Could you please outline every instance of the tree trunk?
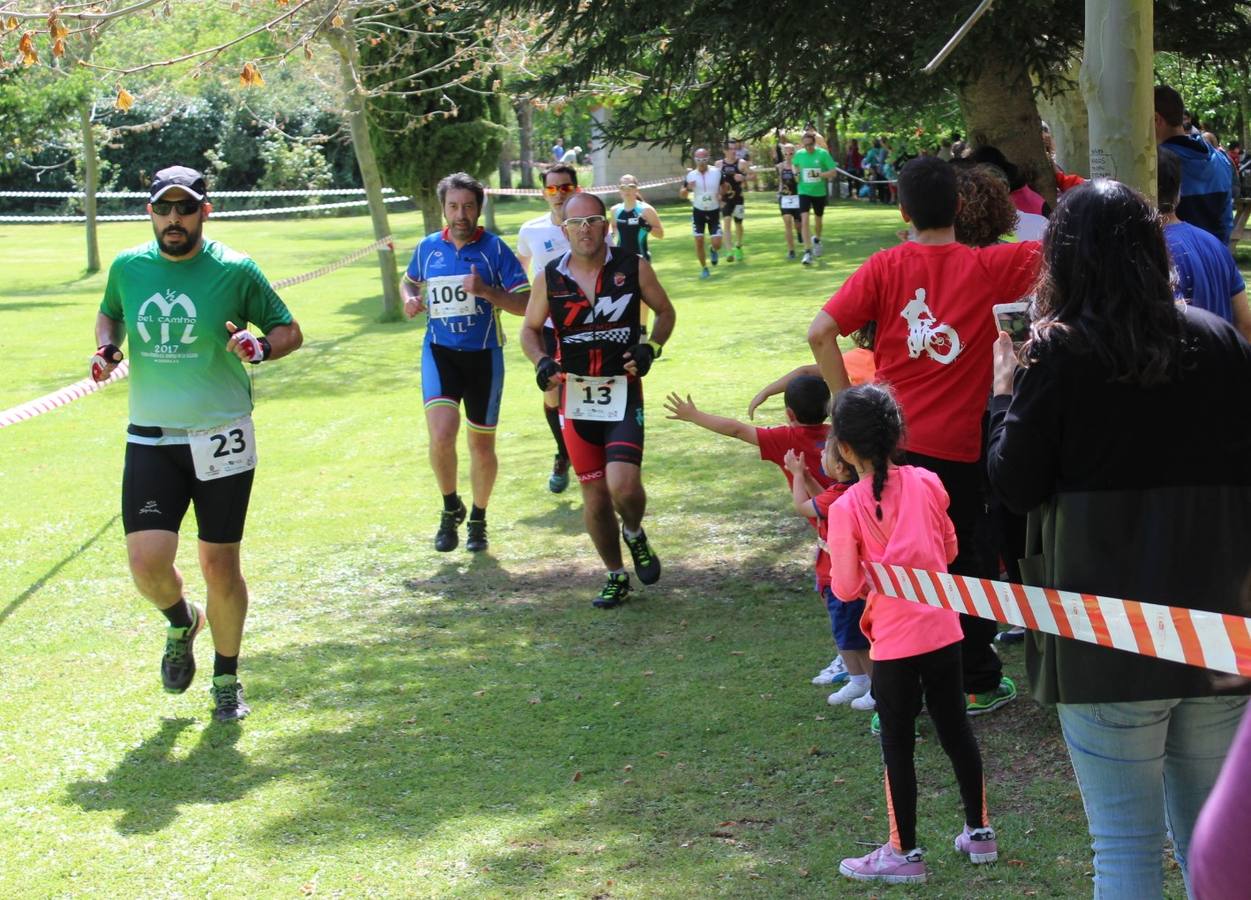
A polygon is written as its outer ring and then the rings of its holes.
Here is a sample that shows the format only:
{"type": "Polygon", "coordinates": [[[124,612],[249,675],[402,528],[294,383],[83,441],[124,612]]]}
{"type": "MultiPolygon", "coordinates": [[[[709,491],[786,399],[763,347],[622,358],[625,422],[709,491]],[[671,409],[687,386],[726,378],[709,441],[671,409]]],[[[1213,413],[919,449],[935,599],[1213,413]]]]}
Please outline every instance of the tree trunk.
{"type": "Polygon", "coordinates": [[[423,215],[423,224],[425,233],[429,234],[441,230],[443,226],[442,211],[438,202],[437,194],[434,190],[424,189],[415,194],[413,199],[418,202],[423,215]]]}
{"type": "Polygon", "coordinates": [[[1040,118],[1033,94],[1032,85],[1023,60],[1011,54],[1011,48],[1000,48],[1000,52],[985,57],[974,80],[959,87],[958,98],[968,132],[966,139],[971,146],[992,145],[998,148],[1010,162],[1017,166],[1033,187],[1051,204],[1055,204],[1056,188],[1051,166],[1042,144],[1040,118]]]}
{"type": "MultiPolygon", "coordinates": [[[[1048,98],[1038,98],[1038,109],[1050,125],[1055,146],[1056,160],[1064,171],[1089,177],[1089,127],[1085,100],[1079,88],[1075,88],[1048,98]]],[[[1075,62],[1067,74],[1075,80],[1080,80],[1080,64],[1075,62]]]]}
{"type": "Polygon", "coordinates": [[[504,141],[501,148],[498,170],[499,174],[499,187],[505,189],[512,189],[512,159],[511,152],[512,150],[511,139],[504,141]]]}
{"type": "MultiPolygon", "coordinates": [[[[351,35],[351,12],[347,11],[344,16],[347,21],[342,29],[336,29],[327,33],[327,40],[338,55],[345,104],[353,148],[366,194],[375,240],[381,240],[391,234],[379,169],[369,136],[364,87],[359,78],[359,59],[356,45],[351,35]]],[[[397,266],[394,250],[388,246],[378,250],[378,260],[383,289],[382,320],[387,321],[399,320],[402,304],[399,289],[397,266]]]]}
{"type": "Polygon", "coordinates": [[[533,188],[532,113],[532,108],[527,98],[522,98],[515,103],[514,108],[518,119],[519,129],[519,147],[521,168],[520,173],[520,188],[533,188]]]}
{"type": "Polygon", "coordinates": [[[92,120],[92,104],[89,98],[79,102],[79,121],[82,139],[83,185],[84,198],[83,207],[86,220],[86,271],[91,274],[101,269],[97,227],[97,194],[99,187],[98,156],[92,120]]]}
{"type": "Polygon", "coordinates": [[[1153,69],[1153,10],[1151,0],[1085,0],[1085,42],[1081,84],[1088,108],[1090,133],[1090,176],[1113,178],[1139,190],[1154,201],[1156,194],[1156,146],[1154,130],[1153,69]]]}
{"type": "Polygon", "coordinates": [[[496,220],[496,208],[497,202],[488,189],[484,196],[484,226],[485,230],[493,234],[499,234],[499,229],[496,220]]]}

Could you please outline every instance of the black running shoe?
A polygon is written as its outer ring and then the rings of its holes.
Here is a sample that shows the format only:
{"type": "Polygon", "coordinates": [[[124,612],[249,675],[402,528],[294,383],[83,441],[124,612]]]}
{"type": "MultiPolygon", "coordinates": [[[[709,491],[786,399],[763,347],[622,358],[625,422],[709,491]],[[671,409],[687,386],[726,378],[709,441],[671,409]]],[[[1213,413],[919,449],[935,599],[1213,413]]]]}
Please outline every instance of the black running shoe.
{"type": "Polygon", "coordinates": [[[628,575],[624,573],[609,573],[605,585],[597,597],[591,602],[595,608],[607,609],[618,606],[627,599],[630,592],[630,581],[628,575]]]}
{"type": "Polygon", "coordinates": [[[467,512],[462,501],[455,511],[444,510],[441,514],[440,525],[436,534],[434,544],[437,552],[449,552],[455,549],[459,544],[458,527],[465,519],[467,512]]]}
{"type": "Polygon", "coordinates": [[[622,536],[631,553],[636,574],[644,585],[650,585],[656,583],[661,575],[661,563],[659,559],[650,547],[645,533],[641,529],[638,536],[633,539],[627,536],[623,527],[622,536]]]}
{"type": "Polygon", "coordinates": [[[488,548],[487,525],[486,520],[476,520],[470,519],[467,524],[467,533],[466,550],[475,553],[484,551],[488,548]]]}
{"type": "Polygon", "coordinates": [[[184,627],[167,627],[167,640],[161,663],[161,677],[165,692],[178,694],[185,692],[192,682],[196,671],[196,665],[193,653],[193,643],[206,621],[204,610],[194,604],[189,604],[193,617],[192,625],[184,627]]]}
{"type": "Polygon", "coordinates": [[[244,701],[243,690],[235,675],[221,675],[213,678],[210,690],[214,704],[213,719],[218,722],[229,722],[241,720],[250,713],[250,708],[244,701]]]}

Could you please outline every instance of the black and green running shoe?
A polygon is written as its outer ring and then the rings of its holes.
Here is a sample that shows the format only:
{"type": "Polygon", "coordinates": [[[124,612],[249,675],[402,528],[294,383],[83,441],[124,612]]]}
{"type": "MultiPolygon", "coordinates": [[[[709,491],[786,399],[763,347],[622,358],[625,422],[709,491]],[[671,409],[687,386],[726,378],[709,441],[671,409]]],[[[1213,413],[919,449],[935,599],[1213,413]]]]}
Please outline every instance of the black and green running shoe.
{"type": "Polygon", "coordinates": [[[456,510],[443,510],[441,514],[440,525],[436,533],[434,545],[437,552],[449,552],[455,549],[459,544],[458,527],[465,519],[467,512],[462,501],[456,510]]]}
{"type": "Polygon", "coordinates": [[[177,694],[185,692],[192,682],[196,671],[196,665],[193,653],[193,642],[204,626],[206,621],[205,612],[196,604],[189,604],[193,617],[192,625],[184,627],[168,627],[166,644],[161,663],[161,677],[165,692],[177,694]]]}
{"type": "Polygon", "coordinates": [[[636,574],[644,585],[650,585],[656,583],[661,575],[661,563],[658,557],[651,549],[644,531],[640,530],[638,536],[634,538],[627,536],[623,526],[622,535],[624,540],[630,551],[636,574]]]}
{"type": "Polygon", "coordinates": [[[599,595],[591,602],[594,607],[604,609],[614,608],[622,603],[627,599],[631,589],[628,574],[623,573],[609,573],[605,584],[599,595]]]}
{"type": "Polygon", "coordinates": [[[251,712],[244,700],[242,687],[235,675],[220,675],[213,678],[210,690],[214,704],[213,719],[217,722],[231,722],[243,719],[251,712]]]}

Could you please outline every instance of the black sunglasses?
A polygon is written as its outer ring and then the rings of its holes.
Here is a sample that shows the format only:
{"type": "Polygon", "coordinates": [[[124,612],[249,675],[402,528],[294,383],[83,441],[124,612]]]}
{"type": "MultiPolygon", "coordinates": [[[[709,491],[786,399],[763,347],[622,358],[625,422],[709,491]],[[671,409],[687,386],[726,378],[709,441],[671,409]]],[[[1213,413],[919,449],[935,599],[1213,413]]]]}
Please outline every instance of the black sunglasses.
{"type": "Polygon", "coordinates": [[[180,215],[187,216],[195,214],[201,207],[202,201],[191,199],[176,201],[157,200],[151,203],[152,212],[159,216],[168,216],[175,208],[180,215]]]}

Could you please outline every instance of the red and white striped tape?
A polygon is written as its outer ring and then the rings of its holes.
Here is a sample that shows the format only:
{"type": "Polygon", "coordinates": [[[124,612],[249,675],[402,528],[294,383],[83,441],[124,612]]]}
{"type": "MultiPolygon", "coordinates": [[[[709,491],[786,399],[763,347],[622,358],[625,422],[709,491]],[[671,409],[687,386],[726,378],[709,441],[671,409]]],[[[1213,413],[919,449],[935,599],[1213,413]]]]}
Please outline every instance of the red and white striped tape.
{"type": "MultiPolygon", "coordinates": [[[[488,195],[501,196],[515,196],[538,197],[544,195],[544,191],[536,189],[508,189],[486,188],[488,195]]],[[[675,177],[675,178],[664,179],[641,183],[637,186],[640,190],[682,183],[683,179],[675,177]]],[[[582,188],[583,192],[598,194],[612,193],[619,191],[619,185],[600,185],[582,188]]]]}
{"type": "MultiPolygon", "coordinates": [[[[47,395],[0,412],[0,429],[50,411],[99,390],[105,386],[128,377],[129,362],[123,360],[107,379],[97,383],[88,377],[47,395]]],[[[385,248],[394,250],[393,238],[389,235],[334,262],[315,270],[271,283],[276,290],[313,280],[359,260],[373,251],[385,248]]]]}
{"type": "Polygon", "coordinates": [[[1251,621],[1244,617],[1075,592],[1015,584],[873,562],[864,565],[869,586],[884,595],[951,610],[1106,647],[1224,672],[1251,677],[1251,621]]]}
{"type": "Polygon", "coordinates": [[[0,428],[28,419],[62,406],[82,397],[95,392],[107,385],[125,378],[129,370],[129,361],[122,361],[107,379],[97,383],[88,377],[47,395],[0,412],[0,428]]]}

